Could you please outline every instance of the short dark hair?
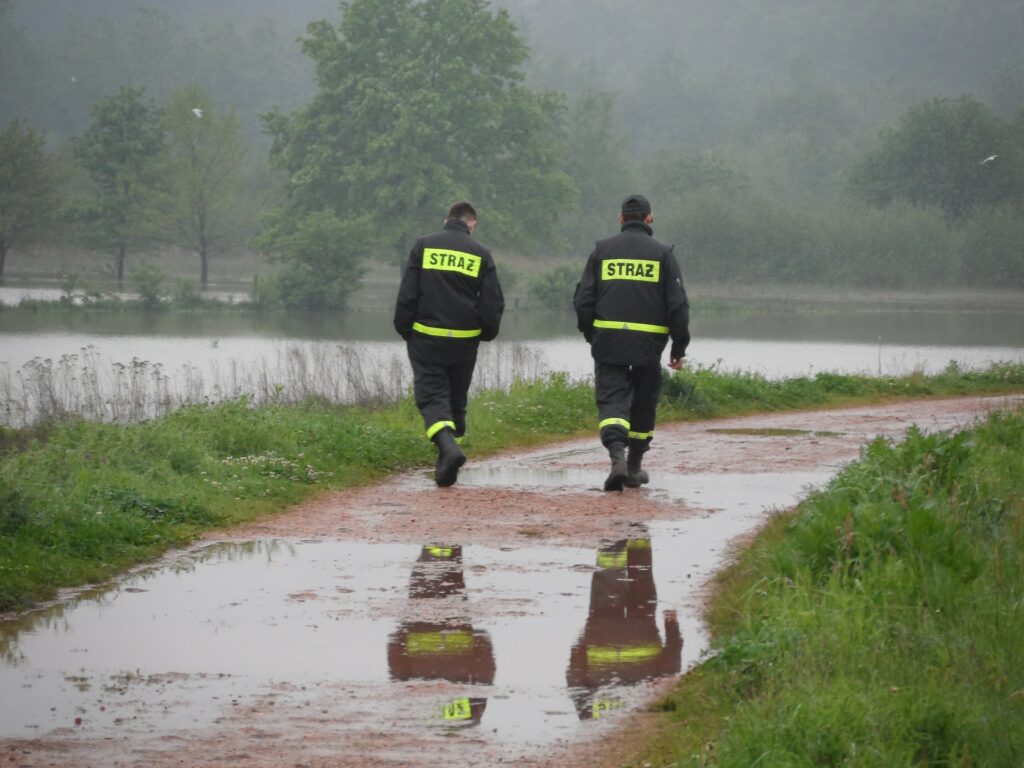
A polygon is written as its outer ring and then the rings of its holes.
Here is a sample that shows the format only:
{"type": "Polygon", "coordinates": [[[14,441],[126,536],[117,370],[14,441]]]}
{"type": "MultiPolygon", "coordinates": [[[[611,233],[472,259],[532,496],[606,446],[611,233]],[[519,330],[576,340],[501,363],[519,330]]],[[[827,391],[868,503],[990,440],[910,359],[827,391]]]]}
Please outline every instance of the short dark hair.
{"type": "Polygon", "coordinates": [[[447,218],[451,219],[455,218],[465,220],[477,220],[477,214],[473,205],[467,201],[461,201],[455,203],[450,207],[447,218]]]}

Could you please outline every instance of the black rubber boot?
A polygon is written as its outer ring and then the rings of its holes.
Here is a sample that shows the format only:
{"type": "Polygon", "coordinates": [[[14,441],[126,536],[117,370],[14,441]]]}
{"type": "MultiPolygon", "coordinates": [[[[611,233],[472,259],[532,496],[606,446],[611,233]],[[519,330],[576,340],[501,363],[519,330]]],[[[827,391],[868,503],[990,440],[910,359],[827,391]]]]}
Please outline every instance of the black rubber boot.
{"type": "Polygon", "coordinates": [[[604,486],[604,491],[622,491],[626,480],[628,476],[628,472],[624,446],[618,444],[614,444],[608,447],[609,455],[611,459],[611,471],[605,481],[604,486]]]}
{"type": "Polygon", "coordinates": [[[457,442],[453,432],[448,428],[444,428],[434,435],[433,439],[438,448],[438,457],[435,467],[435,481],[438,486],[445,487],[455,484],[459,470],[466,460],[466,456],[457,442]]]}
{"type": "Polygon", "coordinates": [[[625,481],[625,486],[631,488],[637,488],[650,482],[648,474],[641,466],[643,456],[643,452],[635,451],[631,449],[628,453],[626,461],[627,471],[627,477],[625,481]]]}

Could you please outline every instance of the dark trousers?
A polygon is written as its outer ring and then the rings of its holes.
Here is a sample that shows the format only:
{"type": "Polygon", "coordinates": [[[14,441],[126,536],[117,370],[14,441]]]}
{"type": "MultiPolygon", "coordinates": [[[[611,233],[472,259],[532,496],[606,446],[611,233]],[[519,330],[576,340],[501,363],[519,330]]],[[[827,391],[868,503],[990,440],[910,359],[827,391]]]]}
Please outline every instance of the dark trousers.
{"type": "Polygon", "coordinates": [[[441,428],[450,427],[458,438],[466,433],[466,406],[477,355],[478,341],[428,337],[414,333],[408,342],[407,349],[414,376],[414,396],[416,405],[422,416],[428,437],[433,437],[441,428]]]}
{"type": "Polygon", "coordinates": [[[661,386],[661,367],[650,367],[606,364],[595,360],[595,391],[600,423],[600,433],[602,442],[608,449],[616,445],[628,446],[632,452],[640,454],[648,450],[655,429],[656,408],[661,386]]]}

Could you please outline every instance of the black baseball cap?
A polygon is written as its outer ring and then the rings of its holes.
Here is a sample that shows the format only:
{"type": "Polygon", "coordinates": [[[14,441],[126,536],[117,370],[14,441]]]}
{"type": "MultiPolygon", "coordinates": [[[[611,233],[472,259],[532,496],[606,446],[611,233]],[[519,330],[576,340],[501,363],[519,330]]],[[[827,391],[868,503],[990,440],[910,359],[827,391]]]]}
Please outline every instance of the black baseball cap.
{"type": "Polygon", "coordinates": [[[649,215],[652,211],[651,205],[645,196],[634,194],[626,198],[623,202],[621,208],[622,215],[631,214],[649,215]]]}

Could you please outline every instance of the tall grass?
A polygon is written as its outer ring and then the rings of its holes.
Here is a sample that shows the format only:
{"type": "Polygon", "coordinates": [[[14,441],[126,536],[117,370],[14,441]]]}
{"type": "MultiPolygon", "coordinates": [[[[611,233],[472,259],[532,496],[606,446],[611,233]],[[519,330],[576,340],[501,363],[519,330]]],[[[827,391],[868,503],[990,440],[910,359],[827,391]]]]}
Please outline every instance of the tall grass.
{"type": "Polygon", "coordinates": [[[654,763],[693,766],[1019,766],[1024,758],[1024,482],[1024,411],[993,415],[974,429],[958,434],[925,434],[912,430],[901,445],[877,439],[823,491],[810,496],[794,513],[779,516],[723,579],[711,609],[714,655],[663,704],[674,713],[654,763]]]}
{"type": "MultiPolygon", "coordinates": [[[[184,406],[215,403],[246,397],[252,404],[297,404],[313,399],[339,404],[381,404],[399,401],[412,385],[411,371],[404,353],[377,353],[358,345],[315,342],[306,345],[290,344],[279,349],[274,357],[245,362],[232,358],[205,369],[188,363],[171,372],[162,364],[134,358],[128,364],[106,362],[94,346],[54,359],[35,358],[17,370],[0,362],[0,397],[3,403],[0,424],[23,427],[68,417],[107,422],[129,423],[165,416],[184,406]]],[[[539,378],[545,373],[539,354],[521,345],[482,345],[472,390],[507,389],[516,381],[539,378]]]]}

